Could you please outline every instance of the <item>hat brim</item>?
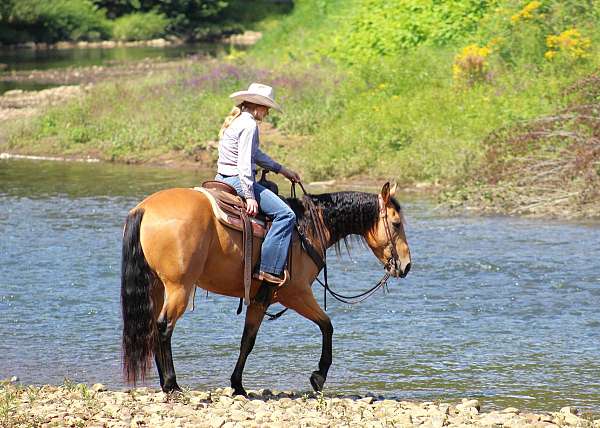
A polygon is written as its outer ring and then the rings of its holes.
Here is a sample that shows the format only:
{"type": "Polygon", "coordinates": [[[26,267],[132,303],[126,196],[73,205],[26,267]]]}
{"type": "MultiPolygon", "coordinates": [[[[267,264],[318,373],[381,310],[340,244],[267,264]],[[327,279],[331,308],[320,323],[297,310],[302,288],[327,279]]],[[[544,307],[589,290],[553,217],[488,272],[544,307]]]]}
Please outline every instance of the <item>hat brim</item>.
{"type": "Polygon", "coordinates": [[[246,101],[256,104],[261,105],[268,107],[273,108],[281,112],[282,110],[280,106],[273,100],[265,96],[246,91],[239,91],[231,94],[229,97],[234,100],[236,105],[246,101]]]}

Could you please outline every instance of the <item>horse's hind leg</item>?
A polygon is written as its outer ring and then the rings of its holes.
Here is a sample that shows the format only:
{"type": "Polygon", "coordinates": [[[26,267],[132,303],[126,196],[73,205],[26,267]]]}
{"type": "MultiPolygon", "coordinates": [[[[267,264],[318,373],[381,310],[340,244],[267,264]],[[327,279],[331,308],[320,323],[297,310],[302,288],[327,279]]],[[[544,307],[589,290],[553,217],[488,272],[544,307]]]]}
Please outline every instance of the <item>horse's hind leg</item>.
{"type": "Polygon", "coordinates": [[[280,303],[289,308],[295,311],[302,316],[312,321],[318,325],[322,334],[322,350],[319,362],[319,370],[313,372],[310,377],[310,381],[312,386],[315,391],[321,391],[326,380],[328,372],[332,362],[332,345],[333,327],[330,318],[322,309],[314,297],[309,287],[304,292],[287,296],[282,293],[279,299],[280,303]]]}
{"type": "MultiPolygon", "coordinates": [[[[152,297],[154,312],[154,319],[156,320],[160,317],[164,304],[164,297],[165,289],[163,283],[160,281],[156,281],[153,286],[152,291],[152,297]]],[[[157,339],[154,350],[155,361],[160,381],[161,389],[164,385],[164,374],[163,376],[164,368],[162,362],[162,358],[160,358],[161,352],[160,339],[157,334],[157,339]]],[[[158,327],[157,329],[159,332],[160,330],[158,327]]]]}
{"type": "Polygon", "coordinates": [[[246,310],[245,323],[240,348],[240,353],[234,370],[231,376],[231,386],[234,390],[234,395],[247,395],[242,383],[242,376],[244,367],[248,356],[253,349],[258,331],[263,320],[266,311],[272,298],[273,288],[263,285],[259,290],[256,296],[246,310]]]}
{"type": "Polygon", "coordinates": [[[164,281],[165,287],[165,300],[157,320],[158,340],[155,358],[159,375],[162,390],[167,393],[175,391],[182,391],[177,383],[172,354],[171,339],[174,328],[177,321],[184,313],[188,303],[190,292],[184,285],[172,282],[164,281]]]}

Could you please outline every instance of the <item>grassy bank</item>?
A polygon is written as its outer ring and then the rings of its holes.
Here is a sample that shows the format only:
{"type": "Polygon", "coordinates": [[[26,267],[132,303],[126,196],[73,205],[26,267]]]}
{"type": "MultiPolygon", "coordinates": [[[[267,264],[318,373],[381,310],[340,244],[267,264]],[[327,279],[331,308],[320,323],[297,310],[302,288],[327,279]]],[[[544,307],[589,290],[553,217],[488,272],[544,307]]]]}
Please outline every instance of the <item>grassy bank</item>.
{"type": "Polygon", "coordinates": [[[494,131],[560,111],[570,104],[565,88],[600,68],[598,17],[600,1],[572,2],[461,1],[447,7],[434,2],[362,0],[326,2],[307,0],[297,2],[292,14],[276,22],[269,20],[263,40],[250,52],[238,52],[216,61],[198,61],[173,73],[96,85],[86,98],[52,109],[35,121],[13,126],[7,149],[25,151],[38,147],[51,152],[82,153],[91,152],[109,160],[145,160],[174,155],[210,160],[219,125],[231,106],[226,95],[255,81],[273,83],[286,112],[268,117],[273,130],[264,137],[269,153],[301,170],[308,179],[366,176],[393,177],[402,182],[461,183],[483,164],[494,131]]]}

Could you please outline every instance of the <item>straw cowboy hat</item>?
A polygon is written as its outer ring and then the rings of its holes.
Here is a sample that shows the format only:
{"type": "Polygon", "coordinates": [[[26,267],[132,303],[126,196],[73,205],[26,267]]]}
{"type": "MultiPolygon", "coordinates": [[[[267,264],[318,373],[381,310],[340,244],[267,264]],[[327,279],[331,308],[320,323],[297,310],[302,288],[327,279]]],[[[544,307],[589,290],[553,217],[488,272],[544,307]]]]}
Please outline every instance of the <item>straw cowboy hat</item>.
{"type": "Polygon", "coordinates": [[[258,83],[251,83],[247,91],[239,91],[232,93],[229,97],[233,99],[237,105],[245,101],[277,109],[279,111],[281,111],[281,107],[274,101],[274,89],[270,86],[258,83]]]}

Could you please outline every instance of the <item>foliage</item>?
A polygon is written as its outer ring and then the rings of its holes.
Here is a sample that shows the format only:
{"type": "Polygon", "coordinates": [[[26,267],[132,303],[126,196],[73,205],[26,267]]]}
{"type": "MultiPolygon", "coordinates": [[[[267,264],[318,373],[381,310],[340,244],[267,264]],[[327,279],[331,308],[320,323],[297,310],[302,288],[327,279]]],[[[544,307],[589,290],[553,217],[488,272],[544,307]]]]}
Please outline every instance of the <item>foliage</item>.
{"type": "Polygon", "coordinates": [[[583,33],[593,34],[598,32],[597,24],[600,19],[600,3],[596,0],[568,0],[562,1],[556,0],[534,1],[527,2],[507,2],[483,19],[477,33],[472,38],[481,44],[485,44],[492,39],[499,41],[495,49],[502,61],[509,66],[525,63],[533,64],[541,67],[545,63],[544,55],[547,50],[547,36],[560,34],[567,30],[577,28],[583,33]]]}
{"type": "Polygon", "coordinates": [[[33,124],[23,126],[9,139],[12,146],[43,147],[65,153],[93,152],[113,160],[143,160],[169,155],[199,158],[208,154],[223,119],[231,106],[227,95],[257,80],[274,85],[285,112],[273,114],[267,119],[277,131],[263,136],[273,157],[300,169],[308,180],[362,175],[396,177],[404,181],[460,182],[480,166],[488,147],[481,142],[494,130],[546,116],[569,107],[561,89],[600,66],[600,29],[596,27],[600,2],[588,0],[494,1],[459,0],[446,2],[394,0],[395,9],[380,0],[305,0],[296,4],[292,14],[280,21],[251,52],[239,52],[224,60],[202,61],[168,74],[96,86],[86,98],[52,109],[33,124]],[[545,60],[548,38],[572,29],[580,33],[567,33],[589,57],[569,63],[568,73],[557,64],[567,48],[552,41],[557,60],[545,60]],[[418,39],[401,38],[408,31],[418,39]]]}
{"type": "Polygon", "coordinates": [[[520,21],[526,21],[534,19],[535,12],[539,9],[542,4],[540,1],[534,0],[529,3],[519,11],[511,16],[511,21],[514,25],[520,21]]]}
{"type": "Polygon", "coordinates": [[[483,161],[469,176],[466,187],[445,195],[446,200],[454,204],[475,206],[486,211],[500,211],[515,214],[547,214],[574,217],[598,217],[600,198],[600,128],[598,121],[600,110],[600,74],[596,72],[581,79],[564,90],[563,94],[567,99],[566,107],[545,116],[500,128],[489,134],[483,141],[484,152],[483,161]]]}
{"type": "Polygon", "coordinates": [[[487,46],[480,47],[476,44],[471,44],[462,49],[460,53],[456,55],[452,66],[453,76],[454,80],[459,83],[464,82],[469,85],[489,79],[489,68],[488,57],[491,52],[491,48],[487,46]]]}
{"type": "Polygon", "coordinates": [[[154,12],[146,13],[134,13],[120,17],[114,21],[113,28],[113,38],[117,40],[147,40],[163,36],[166,28],[169,22],[164,15],[154,12]]]}
{"type": "Polygon", "coordinates": [[[93,40],[111,38],[111,24],[115,21],[117,38],[124,40],[135,39],[146,39],[165,32],[191,39],[203,39],[241,31],[245,28],[255,26],[257,21],[289,12],[291,8],[290,2],[274,3],[269,0],[258,0],[250,2],[243,0],[48,0],[44,1],[32,0],[1,0],[0,5],[0,43],[12,44],[31,41],[51,43],[64,40],[93,40]]]}
{"type": "Polygon", "coordinates": [[[54,0],[41,2],[36,0],[10,0],[4,4],[0,18],[0,27],[5,28],[0,33],[0,43],[32,40],[36,41],[53,42],[63,40],[94,40],[106,37],[110,34],[110,26],[102,10],[98,9],[90,0],[54,0]]]}
{"type": "Polygon", "coordinates": [[[554,60],[557,56],[564,57],[570,60],[577,60],[589,57],[590,53],[591,39],[587,37],[582,36],[579,30],[575,28],[569,29],[557,35],[547,35],[546,42],[548,49],[544,56],[549,60],[554,60]]]}
{"type": "Polygon", "coordinates": [[[349,64],[372,60],[377,57],[398,55],[404,50],[424,44],[443,46],[466,35],[476,29],[479,22],[495,1],[491,0],[475,0],[445,1],[429,0],[417,2],[413,0],[362,0],[356,14],[349,19],[347,24],[338,34],[331,49],[331,55],[349,64]]]}
{"type": "Polygon", "coordinates": [[[114,18],[134,13],[156,11],[164,14],[170,18],[177,20],[183,19],[189,21],[200,21],[206,18],[215,16],[228,6],[229,1],[225,0],[93,0],[95,4],[102,8],[106,9],[110,17],[114,18]]]}

